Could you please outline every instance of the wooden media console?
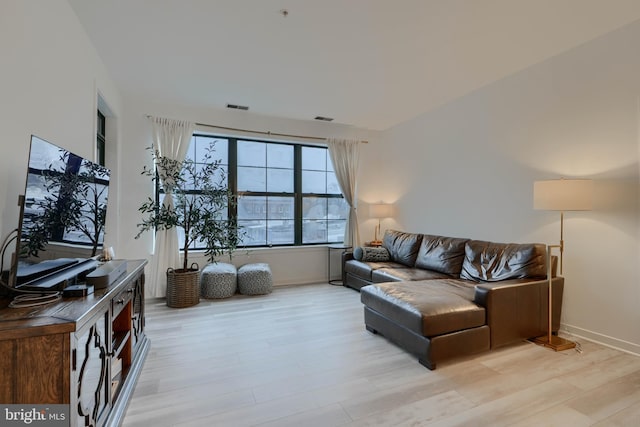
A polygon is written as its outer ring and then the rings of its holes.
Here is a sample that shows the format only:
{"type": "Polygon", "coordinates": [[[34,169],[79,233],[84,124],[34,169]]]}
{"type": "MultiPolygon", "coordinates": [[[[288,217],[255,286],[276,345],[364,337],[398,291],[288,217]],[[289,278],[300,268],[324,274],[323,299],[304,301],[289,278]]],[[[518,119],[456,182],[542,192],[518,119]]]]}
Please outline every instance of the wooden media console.
{"type": "Polygon", "coordinates": [[[84,297],[66,298],[43,306],[20,308],[8,308],[9,299],[0,299],[0,396],[0,404],[68,404],[70,408],[69,426],[116,426],[121,424],[149,348],[149,341],[145,335],[144,267],[146,260],[127,261],[127,271],[111,285],[84,297]]]}

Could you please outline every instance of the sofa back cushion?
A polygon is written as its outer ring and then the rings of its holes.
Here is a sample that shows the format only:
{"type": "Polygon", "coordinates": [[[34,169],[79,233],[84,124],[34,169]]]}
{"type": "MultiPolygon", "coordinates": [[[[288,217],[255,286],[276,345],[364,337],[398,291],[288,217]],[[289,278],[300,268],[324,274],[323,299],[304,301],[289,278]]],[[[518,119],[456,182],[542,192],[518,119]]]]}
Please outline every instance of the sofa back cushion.
{"type": "Polygon", "coordinates": [[[546,247],[541,244],[526,244],[496,243],[483,241],[471,240],[465,244],[465,256],[460,277],[468,280],[489,282],[521,278],[542,279],[546,278],[546,247]]]}
{"type": "Polygon", "coordinates": [[[422,238],[422,234],[409,233],[393,230],[387,230],[383,238],[382,246],[388,250],[391,261],[412,267],[414,266],[418,251],[422,238]]]}
{"type": "Polygon", "coordinates": [[[446,237],[430,235],[424,235],[421,242],[414,267],[431,270],[454,276],[459,277],[461,272],[462,266],[465,256],[465,244],[469,239],[446,237]]]}

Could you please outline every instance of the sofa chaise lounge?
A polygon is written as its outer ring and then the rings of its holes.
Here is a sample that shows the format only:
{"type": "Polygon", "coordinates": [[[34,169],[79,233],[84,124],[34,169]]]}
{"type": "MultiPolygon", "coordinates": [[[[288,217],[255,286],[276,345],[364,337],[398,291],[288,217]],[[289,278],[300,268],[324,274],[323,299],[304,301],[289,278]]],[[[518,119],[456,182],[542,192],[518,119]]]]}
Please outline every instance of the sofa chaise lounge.
{"type": "MultiPolygon", "coordinates": [[[[476,353],[500,347],[511,343],[546,334],[548,326],[548,286],[546,260],[546,247],[542,244],[524,244],[500,243],[389,230],[384,234],[382,248],[359,248],[343,255],[343,284],[361,292],[366,329],[375,334],[380,334],[409,352],[417,355],[419,362],[430,369],[435,369],[437,363],[454,357],[476,353]]],[[[553,291],[553,331],[558,332],[564,282],[563,277],[555,277],[555,257],[552,261],[553,291]]]]}

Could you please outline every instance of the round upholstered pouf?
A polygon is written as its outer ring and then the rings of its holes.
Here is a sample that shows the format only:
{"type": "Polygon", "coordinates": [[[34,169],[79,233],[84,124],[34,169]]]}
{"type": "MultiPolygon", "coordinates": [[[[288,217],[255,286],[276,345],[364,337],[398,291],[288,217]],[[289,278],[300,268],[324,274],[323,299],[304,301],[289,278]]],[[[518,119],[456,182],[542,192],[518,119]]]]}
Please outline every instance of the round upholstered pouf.
{"type": "Polygon", "coordinates": [[[201,277],[201,296],[205,298],[227,298],[232,296],[236,293],[237,287],[237,271],[234,265],[226,263],[213,263],[208,265],[202,270],[201,277]]]}
{"type": "Polygon", "coordinates": [[[256,295],[267,294],[272,291],[272,275],[269,265],[265,263],[255,263],[251,264],[245,264],[238,269],[238,288],[240,293],[246,295],[256,295]]]}

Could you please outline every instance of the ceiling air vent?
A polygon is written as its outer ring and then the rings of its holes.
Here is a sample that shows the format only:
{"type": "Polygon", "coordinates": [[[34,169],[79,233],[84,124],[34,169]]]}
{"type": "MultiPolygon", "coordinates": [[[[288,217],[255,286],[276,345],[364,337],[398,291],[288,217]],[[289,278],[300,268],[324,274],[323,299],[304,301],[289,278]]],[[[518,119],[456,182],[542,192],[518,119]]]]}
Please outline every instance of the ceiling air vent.
{"type": "Polygon", "coordinates": [[[327,117],[321,116],[317,116],[313,119],[321,121],[325,121],[330,122],[334,120],[335,119],[327,117]]]}
{"type": "Polygon", "coordinates": [[[247,106],[238,105],[234,104],[227,104],[227,106],[226,107],[230,109],[236,109],[245,111],[249,110],[249,107],[247,106]]]}

